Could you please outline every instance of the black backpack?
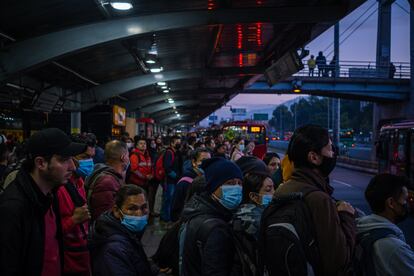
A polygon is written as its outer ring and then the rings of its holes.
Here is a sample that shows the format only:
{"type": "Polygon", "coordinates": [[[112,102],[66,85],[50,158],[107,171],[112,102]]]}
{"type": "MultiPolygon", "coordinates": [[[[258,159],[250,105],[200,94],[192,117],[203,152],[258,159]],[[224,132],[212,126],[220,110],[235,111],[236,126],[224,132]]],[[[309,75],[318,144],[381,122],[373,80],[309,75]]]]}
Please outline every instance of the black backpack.
{"type": "Polygon", "coordinates": [[[320,263],[319,252],[311,213],[304,200],[308,194],[319,189],[309,189],[301,192],[297,192],[279,196],[275,196],[270,204],[264,211],[261,220],[261,224],[259,238],[259,250],[261,258],[260,269],[269,275],[293,275],[297,276],[306,275],[319,275],[320,263]]]}
{"type": "Polygon", "coordinates": [[[262,275],[259,264],[259,260],[258,243],[256,239],[251,235],[246,233],[246,232],[233,229],[233,241],[235,248],[235,256],[236,260],[234,262],[236,266],[238,266],[239,275],[244,276],[257,276],[262,275]]]}
{"type": "Polygon", "coordinates": [[[353,264],[354,275],[359,276],[375,276],[376,272],[373,258],[374,254],[374,243],[379,240],[397,234],[392,229],[386,228],[377,228],[366,232],[358,234],[356,238],[356,242],[355,253],[354,257],[353,264]]]}
{"type": "Polygon", "coordinates": [[[180,221],[177,221],[164,235],[161,240],[157,250],[155,254],[151,257],[154,262],[161,268],[170,268],[173,275],[179,275],[179,231],[182,224],[180,221]]]}
{"type": "MultiPolygon", "coordinates": [[[[151,257],[154,262],[161,268],[170,268],[172,271],[172,275],[180,275],[180,257],[184,244],[184,239],[181,240],[180,237],[184,230],[183,238],[185,238],[185,230],[187,223],[180,220],[175,223],[165,234],[161,240],[157,250],[155,254],[151,257]]],[[[211,231],[215,228],[226,223],[219,219],[203,216],[195,216],[187,219],[187,222],[192,219],[196,220],[200,220],[200,224],[197,223],[198,227],[199,239],[195,242],[201,255],[202,253],[203,246],[207,239],[211,231]]]]}

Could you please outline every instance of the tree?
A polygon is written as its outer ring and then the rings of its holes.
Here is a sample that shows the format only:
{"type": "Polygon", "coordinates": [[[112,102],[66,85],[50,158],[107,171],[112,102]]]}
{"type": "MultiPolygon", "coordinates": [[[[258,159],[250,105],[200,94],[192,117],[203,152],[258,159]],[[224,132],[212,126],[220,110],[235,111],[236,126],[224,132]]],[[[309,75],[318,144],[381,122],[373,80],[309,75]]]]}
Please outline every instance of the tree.
{"type": "Polygon", "coordinates": [[[289,110],[287,106],[283,105],[280,105],[276,107],[276,108],[273,112],[273,116],[269,121],[269,125],[270,125],[280,132],[288,131],[292,131],[293,129],[293,115],[289,110]]]}

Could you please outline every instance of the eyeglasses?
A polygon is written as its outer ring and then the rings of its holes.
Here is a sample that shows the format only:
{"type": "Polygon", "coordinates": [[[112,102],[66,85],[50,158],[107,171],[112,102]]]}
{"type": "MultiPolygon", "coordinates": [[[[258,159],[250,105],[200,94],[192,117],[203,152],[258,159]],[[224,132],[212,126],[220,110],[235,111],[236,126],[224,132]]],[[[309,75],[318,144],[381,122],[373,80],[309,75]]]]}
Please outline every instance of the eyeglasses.
{"type": "Polygon", "coordinates": [[[269,166],[278,166],[280,164],[276,163],[269,163],[269,166]]]}

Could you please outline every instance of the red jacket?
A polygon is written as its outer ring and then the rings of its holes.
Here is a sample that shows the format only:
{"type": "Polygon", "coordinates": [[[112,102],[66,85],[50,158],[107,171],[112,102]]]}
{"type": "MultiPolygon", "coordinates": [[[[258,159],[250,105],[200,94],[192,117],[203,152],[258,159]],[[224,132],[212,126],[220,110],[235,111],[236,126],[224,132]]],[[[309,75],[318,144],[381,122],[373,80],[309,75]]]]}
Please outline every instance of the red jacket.
{"type": "Polygon", "coordinates": [[[130,176],[128,180],[128,183],[135,184],[141,186],[145,186],[148,182],[148,176],[153,174],[153,170],[152,165],[151,158],[147,151],[144,153],[137,149],[134,149],[131,154],[130,157],[130,163],[131,161],[130,169],[131,171],[130,176]]]}
{"type": "MultiPolygon", "coordinates": [[[[90,267],[90,256],[87,247],[88,221],[82,223],[83,229],[81,228],[81,224],[73,224],[72,216],[75,209],[75,205],[68,191],[65,186],[61,186],[57,191],[57,195],[59,203],[59,208],[61,220],[63,236],[64,252],[64,273],[74,273],[77,275],[90,275],[91,268],[90,267]]],[[[83,178],[76,178],[72,176],[70,180],[71,184],[74,185],[82,199],[86,202],[86,196],[83,178]]]]}
{"type": "Polygon", "coordinates": [[[89,201],[89,208],[91,212],[91,220],[94,221],[104,212],[110,210],[113,206],[115,202],[115,196],[116,192],[120,189],[124,182],[123,176],[121,175],[110,167],[105,172],[98,175],[93,187],[89,187],[90,196],[89,201]]]}

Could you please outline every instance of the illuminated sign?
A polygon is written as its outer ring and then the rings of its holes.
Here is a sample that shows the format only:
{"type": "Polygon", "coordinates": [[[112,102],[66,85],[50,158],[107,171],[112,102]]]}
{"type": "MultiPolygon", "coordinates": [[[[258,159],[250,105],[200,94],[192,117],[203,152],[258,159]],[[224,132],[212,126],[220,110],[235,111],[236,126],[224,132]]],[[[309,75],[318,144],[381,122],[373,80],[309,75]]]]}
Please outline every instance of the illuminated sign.
{"type": "Polygon", "coordinates": [[[126,109],[122,107],[115,105],[113,107],[113,124],[117,126],[126,126],[126,109]]]}
{"type": "Polygon", "coordinates": [[[250,128],[250,131],[253,133],[257,133],[261,132],[261,127],[254,126],[250,128]]]}

